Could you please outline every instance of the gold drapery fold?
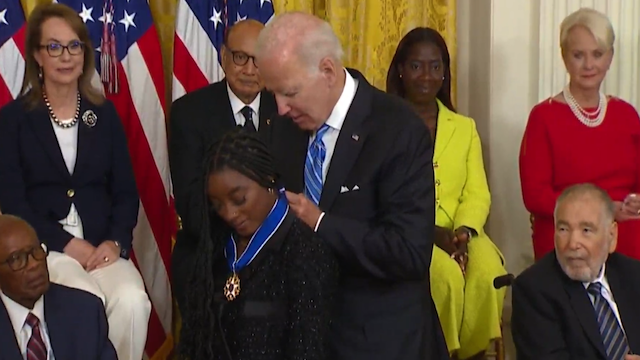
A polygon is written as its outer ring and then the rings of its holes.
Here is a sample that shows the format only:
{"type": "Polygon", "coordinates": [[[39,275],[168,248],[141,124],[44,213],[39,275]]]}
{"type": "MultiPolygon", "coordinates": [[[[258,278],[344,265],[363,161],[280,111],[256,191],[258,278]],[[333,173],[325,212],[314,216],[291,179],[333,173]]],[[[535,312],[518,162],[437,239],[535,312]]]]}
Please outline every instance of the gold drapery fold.
{"type": "Polygon", "coordinates": [[[416,27],[427,26],[438,30],[446,40],[451,57],[452,85],[452,95],[455,100],[456,86],[455,78],[457,58],[456,35],[456,0],[372,0],[368,1],[356,0],[272,0],[277,14],[289,11],[302,11],[312,13],[328,21],[333,27],[338,35],[345,50],[345,64],[361,71],[371,83],[384,90],[386,81],[386,73],[398,43],[407,32],[416,27]]]}

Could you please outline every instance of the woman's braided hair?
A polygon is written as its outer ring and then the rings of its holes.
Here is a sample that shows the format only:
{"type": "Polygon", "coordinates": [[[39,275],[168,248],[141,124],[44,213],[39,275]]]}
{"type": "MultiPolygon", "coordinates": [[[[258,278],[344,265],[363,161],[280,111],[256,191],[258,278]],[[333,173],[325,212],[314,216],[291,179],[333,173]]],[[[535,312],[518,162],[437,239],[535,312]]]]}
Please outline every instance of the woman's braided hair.
{"type": "Polygon", "coordinates": [[[186,298],[187,313],[184,318],[179,347],[179,358],[195,360],[214,358],[214,350],[219,352],[224,350],[215,348],[215,344],[223,334],[218,334],[216,307],[214,303],[214,292],[221,289],[225,285],[216,283],[214,276],[214,269],[219,267],[220,261],[226,261],[224,257],[224,247],[231,230],[215,212],[209,202],[207,191],[209,176],[225,169],[232,169],[249,178],[265,188],[277,190],[278,179],[273,158],[265,144],[259,139],[257,134],[249,132],[241,127],[237,127],[212,144],[205,155],[202,193],[203,199],[202,226],[196,257],[188,283],[186,298]]]}

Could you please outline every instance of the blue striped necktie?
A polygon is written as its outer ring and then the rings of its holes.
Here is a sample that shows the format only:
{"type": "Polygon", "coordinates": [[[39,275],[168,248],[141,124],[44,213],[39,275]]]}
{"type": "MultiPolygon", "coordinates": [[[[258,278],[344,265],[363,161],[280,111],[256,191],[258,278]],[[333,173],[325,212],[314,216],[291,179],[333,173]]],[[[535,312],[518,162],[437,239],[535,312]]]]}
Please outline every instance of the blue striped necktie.
{"type": "Polygon", "coordinates": [[[318,206],[321,197],[323,185],[323,165],[326,155],[326,148],[322,138],[329,128],[329,126],[325,123],[317,130],[315,138],[309,146],[306,158],[304,174],[305,184],[305,196],[318,206]]]}
{"type": "Polygon", "coordinates": [[[605,349],[609,360],[623,360],[625,355],[630,351],[625,335],[611,307],[606,299],[602,295],[602,284],[598,282],[592,283],[588,286],[588,292],[594,296],[594,300],[593,305],[596,313],[599,329],[602,337],[603,343],[605,349]]]}

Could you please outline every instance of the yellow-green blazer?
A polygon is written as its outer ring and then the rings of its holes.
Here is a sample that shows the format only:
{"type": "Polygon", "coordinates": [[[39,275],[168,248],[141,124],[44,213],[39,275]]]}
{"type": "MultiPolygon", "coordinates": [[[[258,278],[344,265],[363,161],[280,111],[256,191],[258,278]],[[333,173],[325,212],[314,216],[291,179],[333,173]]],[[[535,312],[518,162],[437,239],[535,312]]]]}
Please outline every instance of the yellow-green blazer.
{"type": "Polygon", "coordinates": [[[480,234],[485,233],[483,229],[490,211],[491,197],[484,167],[481,144],[474,120],[468,117],[455,113],[438,101],[439,111],[433,161],[436,195],[436,225],[456,230],[460,226],[471,227],[480,234]]]}

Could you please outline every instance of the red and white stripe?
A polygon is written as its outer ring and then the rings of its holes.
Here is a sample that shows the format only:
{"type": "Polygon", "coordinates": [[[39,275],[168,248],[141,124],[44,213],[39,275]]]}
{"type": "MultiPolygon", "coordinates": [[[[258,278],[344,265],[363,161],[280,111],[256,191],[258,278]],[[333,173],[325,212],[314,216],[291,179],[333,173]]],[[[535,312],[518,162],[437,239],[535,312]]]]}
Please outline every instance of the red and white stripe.
{"type": "Polygon", "coordinates": [[[134,258],[145,282],[153,307],[150,322],[146,350],[147,356],[155,358],[164,358],[172,346],[172,301],[169,277],[169,264],[171,252],[171,242],[176,229],[176,219],[172,200],[165,125],[164,100],[165,88],[162,64],[157,58],[160,51],[160,43],[155,29],[149,29],[129,50],[122,62],[118,64],[119,90],[117,94],[108,94],[108,98],[113,101],[125,127],[141,202],[141,207],[137,226],[134,232],[133,252],[134,258]]]}
{"type": "Polygon", "coordinates": [[[183,95],[215,82],[222,80],[224,73],[218,61],[218,52],[211,42],[207,34],[198,21],[189,5],[184,0],[180,0],[177,6],[176,25],[174,40],[174,56],[172,90],[172,99],[175,100],[183,95]]]}
{"type": "Polygon", "coordinates": [[[0,47],[0,107],[1,107],[13,100],[20,94],[25,68],[24,52],[25,24],[11,38],[0,47]]]}

